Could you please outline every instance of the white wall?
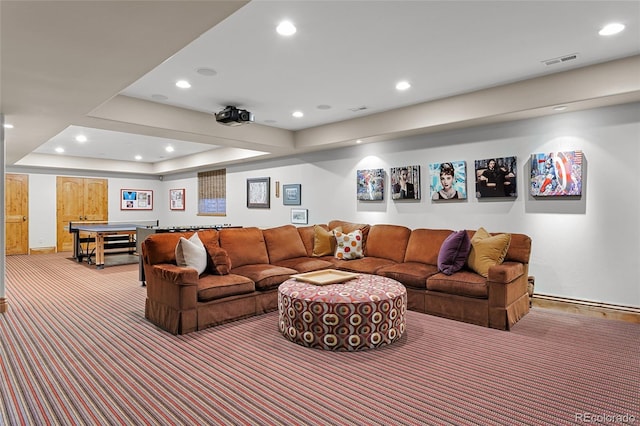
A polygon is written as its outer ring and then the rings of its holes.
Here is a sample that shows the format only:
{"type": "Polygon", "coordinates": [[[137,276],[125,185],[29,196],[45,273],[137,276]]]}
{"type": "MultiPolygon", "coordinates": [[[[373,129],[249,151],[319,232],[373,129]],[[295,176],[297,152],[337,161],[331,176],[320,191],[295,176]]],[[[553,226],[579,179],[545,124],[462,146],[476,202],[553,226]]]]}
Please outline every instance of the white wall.
{"type": "MultiPolygon", "coordinates": [[[[530,274],[536,276],[536,293],[636,307],[640,306],[640,103],[426,135],[331,151],[227,167],[227,217],[197,217],[197,181],[195,173],[168,177],[163,181],[110,178],[110,220],[160,219],[162,226],[216,224],[229,223],[233,225],[268,227],[290,223],[290,206],[284,206],[281,198],[275,198],[275,181],[281,184],[298,183],[302,185],[302,208],[309,209],[309,223],[325,223],[335,218],[360,222],[402,224],[412,228],[478,229],[481,225],[491,232],[517,232],[529,234],[533,241],[530,274]],[[583,196],[578,199],[534,199],[528,195],[529,158],[532,153],[582,149],[584,156],[583,196]],[[418,201],[394,201],[389,199],[389,176],[386,177],[385,200],[380,202],[360,202],[356,200],[356,170],[367,168],[383,168],[388,173],[390,167],[420,164],[422,175],[422,199],[418,201]],[[518,197],[514,200],[477,200],[474,195],[473,160],[516,155],[518,162],[518,197]],[[427,176],[428,163],[466,160],[468,177],[468,199],[460,202],[437,203],[430,200],[427,176]],[[154,189],[154,212],[119,211],[119,188],[154,189]],[[246,209],[246,178],[271,177],[271,209],[246,209]],[[169,211],[168,191],[174,188],[186,188],[186,211],[169,211]]],[[[30,241],[33,246],[43,238],[45,245],[55,245],[55,198],[55,175],[30,175],[31,209],[36,203],[39,212],[45,213],[36,220],[31,214],[30,241]]]]}

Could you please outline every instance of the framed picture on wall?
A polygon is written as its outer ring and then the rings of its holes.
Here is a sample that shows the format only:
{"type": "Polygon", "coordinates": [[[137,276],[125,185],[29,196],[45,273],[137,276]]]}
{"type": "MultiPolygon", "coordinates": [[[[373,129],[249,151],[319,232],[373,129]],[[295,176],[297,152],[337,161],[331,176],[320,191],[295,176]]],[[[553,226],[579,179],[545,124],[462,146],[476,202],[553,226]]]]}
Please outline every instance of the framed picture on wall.
{"type": "Polygon", "coordinates": [[[121,189],[121,204],[120,206],[121,210],[153,210],[153,190],[148,190],[126,189],[121,189]]]}
{"type": "Polygon", "coordinates": [[[247,208],[270,208],[270,177],[265,177],[263,178],[253,178],[247,179],[247,208]]]}
{"type": "Polygon", "coordinates": [[[185,210],[185,189],[170,189],[169,192],[170,206],[170,210],[185,210]]]}
{"type": "Polygon", "coordinates": [[[575,151],[568,151],[532,154],[531,159],[531,173],[530,192],[533,197],[582,196],[582,190],[583,156],[582,151],[577,150],[575,151]]]}
{"type": "Polygon", "coordinates": [[[284,184],[283,187],[283,205],[301,205],[301,184],[284,184]]]}
{"type": "Polygon", "coordinates": [[[362,170],[357,170],[357,199],[364,201],[378,201],[383,200],[384,192],[384,169],[366,169],[362,170]]]}
{"type": "Polygon", "coordinates": [[[306,209],[291,209],[291,223],[294,224],[308,224],[308,210],[306,209]]]}
{"type": "Polygon", "coordinates": [[[415,165],[413,166],[407,166],[395,167],[390,169],[391,189],[391,198],[394,200],[420,200],[420,165],[415,165]]]}
{"type": "Polygon", "coordinates": [[[501,197],[509,197],[513,198],[517,197],[516,172],[517,172],[516,157],[498,157],[480,160],[475,160],[476,190],[476,198],[501,197]]]}
{"type": "Polygon", "coordinates": [[[466,185],[466,163],[463,161],[450,161],[452,162],[435,163],[429,164],[430,177],[430,188],[432,200],[440,201],[441,200],[458,200],[467,198],[466,185]]]}

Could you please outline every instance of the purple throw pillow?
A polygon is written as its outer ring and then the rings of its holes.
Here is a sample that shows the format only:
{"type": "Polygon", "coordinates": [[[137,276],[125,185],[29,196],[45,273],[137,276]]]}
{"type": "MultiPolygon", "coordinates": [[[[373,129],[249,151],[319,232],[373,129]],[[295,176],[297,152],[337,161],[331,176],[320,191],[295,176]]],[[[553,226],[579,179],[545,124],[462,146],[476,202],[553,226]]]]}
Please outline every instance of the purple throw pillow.
{"type": "Polygon", "coordinates": [[[462,269],[470,252],[471,246],[470,239],[465,229],[460,231],[454,232],[445,239],[440,249],[438,257],[438,269],[446,275],[450,275],[462,269]]]}

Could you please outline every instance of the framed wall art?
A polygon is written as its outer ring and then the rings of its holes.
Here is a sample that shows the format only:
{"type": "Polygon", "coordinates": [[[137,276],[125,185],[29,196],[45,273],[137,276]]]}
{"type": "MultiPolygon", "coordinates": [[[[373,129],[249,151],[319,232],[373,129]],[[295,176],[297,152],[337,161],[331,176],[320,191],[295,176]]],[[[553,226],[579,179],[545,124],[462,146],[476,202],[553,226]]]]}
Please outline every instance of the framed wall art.
{"type": "Polygon", "coordinates": [[[416,200],[420,200],[420,166],[404,166],[400,167],[395,167],[390,169],[391,189],[391,198],[394,200],[411,199],[416,200]]]}
{"type": "Polygon", "coordinates": [[[582,151],[577,150],[571,151],[544,153],[532,154],[531,159],[531,173],[530,192],[532,196],[537,197],[560,196],[582,196],[582,174],[583,156],[582,151]]]}
{"type": "Polygon", "coordinates": [[[367,169],[363,170],[357,170],[357,199],[364,201],[376,201],[383,200],[384,190],[384,169],[367,169]]]}
{"type": "Polygon", "coordinates": [[[306,209],[298,209],[292,208],[291,211],[291,223],[294,224],[308,224],[308,210],[306,209]]]}
{"type": "Polygon", "coordinates": [[[283,187],[283,205],[301,205],[301,184],[284,184],[283,187]]]}
{"type": "Polygon", "coordinates": [[[153,190],[148,190],[126,189],[121,189],[121,201],[120,210],[153,210],[153,190]]]}
{"type": "Polygon", "coordinates": [[[185,189],[169,189],[170,210],[185,210],[185,189]]]}
{"type": "Polygon", "coordinates": [[[476,198],[497,197],[508,197],[513,198],[517,197],[516,173],[517,171],[516,156],[508,157],[494,158],[479,160],[475,160],[476,190],[476,198]]]}
{"type": "Polygon", "coordinates": [[[453,162],[433,163],[429,165],[430,177],[430,188],[432,200],[455,200],[467,198],[466,185],[466,163],[463,161],[451,161],[453,162]]]}
{"type": "Polygon", "coordinates": [[[270,177],[265,177],[263,178],[253,178],[247,179],[247,208],[270,208],[270,177]]]}

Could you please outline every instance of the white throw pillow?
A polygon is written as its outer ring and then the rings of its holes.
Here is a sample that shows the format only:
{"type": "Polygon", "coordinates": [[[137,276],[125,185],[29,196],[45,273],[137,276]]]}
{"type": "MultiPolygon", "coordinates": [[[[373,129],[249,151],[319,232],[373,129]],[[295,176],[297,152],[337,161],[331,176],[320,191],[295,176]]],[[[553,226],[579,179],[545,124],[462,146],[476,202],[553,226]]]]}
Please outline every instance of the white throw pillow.
{"type": "Polygon", "coordinates": [[[207,266],[207,252],[197,233],[195,233],[188,239],[181,237],[175,249],[176,262],[178,266],[194,268],[198,271],[198,274],[202,274],[205,270],[207,266]]]}

